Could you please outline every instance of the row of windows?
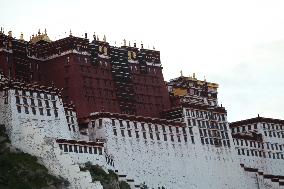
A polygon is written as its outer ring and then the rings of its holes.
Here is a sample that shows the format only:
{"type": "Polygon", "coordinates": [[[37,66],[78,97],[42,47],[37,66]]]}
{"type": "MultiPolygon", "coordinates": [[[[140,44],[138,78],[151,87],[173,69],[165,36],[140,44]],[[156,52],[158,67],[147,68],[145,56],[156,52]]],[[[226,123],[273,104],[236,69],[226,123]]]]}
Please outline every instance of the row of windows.
{"type": "Polygon", "coordinates": [[[284,154],[280,153],[267,152],[255,150],[243,149],[239,149],[238,147],[238,155],[254,156],[259,157],[267,158],[280,159],[284,159],[284,154]]]}
{"type": "Polygon", "coordinates": [[[36,97],[42,99],[51,100],[55,100],[55,95],[49,95],[45,93],[43,94],[39,92],[35,92],[22,90],[23,91],[19,90],[15,90],[15,94],[18,96],[32,97],[32,98],[36,97]]]}
{"type": "Polygon", "coordinates": [[[223,140],[216,138],[207,138],[201,137],[201,144],[203,145],[208,144],[218,146],[226,146],[230,147],[230,141],[228,140],[223,140]]]}
{"type": "MultiPolygon", "coordinates": [[[[140,124],[139,129],[140,127],[142,131],[146,131],[146,129],[150,132],[154,132],[152,131],[158,132],[162,131],[163,133],[167,132],[167,130],[171,133],[173,133],[173,131],[177,134],[183,133],[181,134],[187,134],[186,128],[188,128],[189,131],[188,131],[190,135],[193,135],[192,127],[182,127],[168,126],[162,125],[160,126],[151,124],[141,123],[140,124]]],[[[125,121],[126,123],[125,125],[123,120],[118,120],[120,129],[121,128],[125,128],[130,129],[132,128],[130,122],[131,121],[125,121]]],[[[116,125],[116,120],[114,119],[112,119],[112,125],[115,129],[116,125]]],[[[138,130],[138,126],[137,122],[133,122],[134,128],[136,130],[138,130]]],[[[99,124],[101,127],[102,122],[101,118],[100,120],[99,118],[99,124]]]]}
{"type": "Polygon", "coordinates": [[[264,135],[267,136],[271,137],[284,138],[284,131],[280,132],[272,131],[264,131],[264,135]]]}
{"type": "Polygon", "coordinates": [[[64,151],[65,152],[69,152],[82,153],[97,154],[102,155],[102,148],[98,147],[82,146],[78,145],[64,144],[59,144],[60,149],[64,151]]]}
{"type": "Polygon", "coordinates": [[[205,111],[195,110],[186,109],[186,116],[191,117],[201,118],[213,120],[224,121],[226,121],[225,116],[225,114],[219,114],[205,111]]]}
{"type": "MultiPolygon", "coordinates": [[[[41,99],[38,99],[36,104],[35,102],[35,99],[31,98],[22,97],[22,98],[20,96],[16,96],[16,104],[19,105],[24,104],[22,105],[30,106],[28,105],[33,106],[43,107],[43,104],[41,99]],[[22,103],[21,100],[21,98],[22,99],[22,103]],[[28,101],[29,98],[29,103],[28,101]]],[[[51,108],[50,103],[50,101],[48,100],[44,100],[45,106],[47,108],[51,108]]],[[[57,108],[56,103],[56,101],[51,101],[52,105],[52,107],[56,109],[57,108]]]]}
{"type": "MultiPolygon", "coordinates": [[[[168,136],[167,134],[163,134],[163,140],[165,141],[169,141],[167,140],[174,142],[175,140],[179,142],[181,142],[181,135],[182,137],[184,142],[188,142],[188,136],[186,134],[180,135],[176,135],[176,140],[173,134],[168,136]]],[[[149,138],[153,140],[154,140],[154,135],[157,140],[161,140],[160,136],[161,136],[158,132],[156,133],[151,133],[153,132],[149,133],[149,138]]],[[[134,134],[135,136],[135,138],[140,138],[141,134],[141,132],[140,132],[136,130],[134,134]]],[[[133,137],[133,134],[131,130],[127,130],[127,133],[128,137],[133,137]]],[[[120,131],[121,136],[124,137],[125,137],[126,133],[125,135],[126,130],[122,129],[120,131]]],[[[143,139],[147,139],[147,134],[146,132],[142,132],[142,136],[143,139]]],[[[113,132],[116,137],[118,135],[117,130],[116,128],[113,128],[113,132]]],[[[195,143],[194,138],[194,136],[190,136],[190,139],[193,144],[195,143]]]]}
{"type": "Polygon", "coordinates": [[[252,125],[242,126],[241,126],[233,128],[232,129],[232,133],[237,133],[250,131],[255,130],[257,130],[257,124],[252,125]]]}
{"type": "Polygon", "coordinates": [[[280,144],[276,143],[273,144],[268,142],[266,144],[264,143],[248,140],[240,140],[234,139],[234,144],[238,146],[244,146],[258,148],[264,149],[266,146],[266,149],[277,150],[278,150],[282,151],[284,148],[284,146],[280,144]]]}
{"type": "Polygon", "coordinates": [[[227,131],[227,127],[225,123],[219,123],[207,121],[203,121],[194,119],[189,119],[187,120],[188,126],[198,126],[200,128],[215,129],[227,131]]]}
{"type": "Polygon", "coordinates": [[[206,137],[213,137],[225,139],[229,139],[228,133],[224,131],[213,130],[207,129],[199,129],[200,136],[203,137],[203,136],[206,137]]]}
{"type": "Polygon", "coordinates": [[[279,125],[267,123],[263,123],[263,129],[266,130],[278,130],[276,131],[280,130],[284,130],[284,126],[283,125],[279,125]]]}
{"type": "MultiPolygon", "coordinates": [[[[24,111],[26,114],[30,114],[30,110],[33,115],[37,115],[37,109],[39,114],[40,115],[44,115],[44,109],[45,108],[40,107],[38,108],[32,107],[30,108],[26,106],[17,105],[17,109],[18,113],[22,113],[22,109],[23,107],[24,111]]],[[[46,115],[49,116],[51,116],[51,109],[45,109],[46,111],[46,115]]],[[[55,109],[52,111],[54,112],[54,116],[57,117],[58,117],[58,111],[59,110],[55,109]]]]}

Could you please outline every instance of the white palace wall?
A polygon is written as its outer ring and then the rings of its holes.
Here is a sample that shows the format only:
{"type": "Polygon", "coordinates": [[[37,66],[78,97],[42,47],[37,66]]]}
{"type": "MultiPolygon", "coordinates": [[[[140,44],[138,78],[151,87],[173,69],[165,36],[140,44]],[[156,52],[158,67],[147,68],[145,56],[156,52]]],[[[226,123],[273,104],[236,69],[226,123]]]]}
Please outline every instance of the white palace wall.
{"type": "MultiPolygon", "coordinates": [[[[129,122],[128,129],[126,121],[122,121],[123,125],[121,128],[119,121],[115,119],[115,125],[113,126],[111,118],[102,118],[101,126],[98,119],[89,125],[90,133],[93,133],[91,140],[105,140],[107,152],[113,156],[115,164],[115,169],[119,170],[119,173],[134,179],[136,185],[144,182],[151,188],[183,189],[192,188],[204,189],[211,188],[236,188],[252,188],[245,183],[241,182],[244,173],[241,169],[233,148],[225,147],[219,148],[201,145],[198,135],[198,130],[195,126],[193,129],[195,140],[193,144],[189,137],[186,143],[182,134],[181,134],[179,143],[176,133],[173,133],[174,143],[170,139],[169,127],[165,126],[166,132],[163,132],[161,125],[157,125],[160,140],[157,139],[154,124],[152,124],[153,135],[152,139],[146,122],[145,124],[146,140],[142,135],[141,123],[137,122],[136,130],[133,122],[129,122]],[[168,140],[164,141],[162,133],[166,133],[168,140]],[[114,135],[113,129],[116,129],[117,135],[114,135]],[[136,131],[140,136],[136,139],[136,131]],[[132,137],[128,136],[129,129],[132,137]],[[120,131],[124,129],[124,136],[120,131]]],[[[180,127],[178,133],[183,133],[180,127]]],[[[187,135],[189,136],[188,130],[186,129],[187,135]]],[[[176,131],[175,126],[172,131],[176,131]]]]}
{"type": "Polygon", "coordinates": [[[16,95],[14,89],[8,89],[0,91],[0,124],[5,126],[12,145],[22,151],[37,157],[39,161],[47,167],[51,173],[57,176],[60,176],[69,181],[70,185],[68,188],[77,189],[102,189],[102,185],[98,182],[93,182],[89,172],[82,172],[77,164],[68,153],[63,153],[55,139],[61,138],[66,139],[78,139],[79,135],[78,126],[75,131],[69,130],[62,102],[56,94],[54,99],[51,99],[51,94],[45,93],[40,93],[41,97],[32,96],[28,91],[23,95],[23,90],[19,90],[16,95]],[[38,99],[42,99],[42,105],[38,104],[38,99]],[[51,101],[55,102],[54,107],[49,107],[53,104],[51,101]],[[31,99],[34,99],[34,104],[32,104],[31,99]],[[39,111],[42,107],[42,113],[39,111]],[[49,115],[47,111],[49,108],[49,115]],[[56,110],[57,114],[53,111],[56,110]]]}

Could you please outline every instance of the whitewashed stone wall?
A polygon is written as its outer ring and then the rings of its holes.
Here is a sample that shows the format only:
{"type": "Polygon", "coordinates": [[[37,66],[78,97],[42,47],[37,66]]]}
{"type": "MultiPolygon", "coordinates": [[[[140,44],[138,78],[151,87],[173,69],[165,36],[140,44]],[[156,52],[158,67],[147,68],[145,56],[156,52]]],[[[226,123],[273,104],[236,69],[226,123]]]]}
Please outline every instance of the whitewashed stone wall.
{"type": "MultiPolygon", "coordinates": [[[[102,126],[97,119],[94,124],[90,123],[89,127],[92,139],[105,140],[107,152],[113,156],[115,161],[115,168],[122,174],[134,179],[136,185],[144,182],[151,188],[158,188],[164,187],[168,189],[177,189],[196,188],[200,189],[215,188],[236,188],[251,188],[246,183],[240,182],[244,173],[241,169],[237,158],[233,148],[219,148],[201,145],[198,138],[198,130],[194,128],[195,141],[194,145],[190,139],[187,143],[182,136],[179,143],[175,132],[174,134],[174,143],[170,139],[169,127],[166,126],[166,132],[169,140],[164,141],[162,133],[162,125],[157,125],[160,133],[160,141],[153,133],[153,139],[150,139],[150,133],[148,127],[145,127],[147,139],[142,138],[141,123],[138,122],[137,130],[132,122],[130,122],[130,129],[132,133],[132,137],[128,136],[126,121],[122,121],[124,127],[121,127],[118,120],[115,121],[115,126],[112,125],[112,120],[108,118],[102,118],[102,126]],[[124,138],[121,133],[121,128],[125,130],[124,138]],[[136,138],[135,131],[138,131],[140,136],[136,138]],[[114,128],[116,129],[118,135],[114,135],[114,128]]],[[[153,126],[153,131],[155,130],[153,126]]]]}
{"type": "MultiPolygon", "coordinates": [[[[259,172],[263,172],[263,174],[267,175],[284,176],[284,137],[282,135],[283,130],[279,129],[272,131],[278,133],[269,135],[267,127],[267,123],[254,123],[256,124],[243,125],[238,128],[233,128],[232,131],[235,134],[239,134],[241,133],[249,135],[250,133],[254,133],[262,135],[262,141],[258,141],[239,138],[234,138],[234,142],[237,153],[241,164],[242,164],[246,167],[258,169],[259,172]]],[[[279,188],[279,182],[271,183],[271,179],[265,179],[267,183],[266,182],[266,187],[271,186],[271,188],[279,188]]],[[[281,187],[284,188],[284,186],[281,187]]]]}
{"type": "MultiPolygon", "coordinates": [[[[98,182],[92,182],[92,180],[89,172],[81,172],[77,163],[70,155],[61,151],[58,144],[56,143],[56,139],[60,138],[69,139],[78,139],[79,133],[77,127],[75,132],[69,130],[62,102],[58,96],[55,97],[58,113],[57,117],[51,110],[50,115],[47,115],[47,107],[43,106],[45,105],[39,106],[43,108],[43,115],[40,114],[38,107],[37,101],[35,100],[36,111],[35,116],[32,111],[30,98],[31,96],[27,91],[25,95],[19,91],[19,95],[15,94],[15,90],[7,89],[7,92],[3,91],[0,91],[0,124],[5,125],[12,145],[24,152],[28,153],[37,157],[39,161],[45,165],[52,174],[62,177],[70,182],[70,188],[79,189],[102,189],[102,185],[98,182]],[[20,114],[18,111],[17,106],[21,106],[22,110],[20,114]],[[23,103],[23,95],[27,99],[27,103],[23,103]],[[20,101],[16,102],[16,96],[19,96],[20,101]],[[28,109],[29,113],[26,113],[24,106],[28,109]]],[[[48,98],[50,98],[50,94],[48,94],[48,98]]]]}

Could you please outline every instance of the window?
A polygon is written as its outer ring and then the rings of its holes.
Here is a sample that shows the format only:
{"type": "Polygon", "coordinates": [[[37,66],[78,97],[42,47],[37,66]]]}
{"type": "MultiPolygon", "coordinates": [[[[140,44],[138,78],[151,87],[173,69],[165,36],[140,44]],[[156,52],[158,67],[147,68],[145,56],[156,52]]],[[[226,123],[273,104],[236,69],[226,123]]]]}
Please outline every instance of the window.
{"type": "Polygon", "coordinates": [[[143,138],[146,139],[147,137],[146,136],[146,132],[143,132],[143,138]]]}
{"type": "Polygon", "coordinates": [[[20,104],[20,99],[17,95],[16,97],[16,103],[19,104],[20,104]]]}
{"type": "Polygon", "coordinates": [[[36,110],[33,106],[32,108],[32,112],[35,116],[36,114],[36,110]]]}
{"type": "Polygon", "coordinates": [[[131,130],[128,130],[128,136],[131,137],[132,137],[131,132],[131,130]]]}
{"type": "Polygon", "coordinates": [[[156,133],[156,136],[157,140],[161,140],[160,139],[159,133],[156,133]]]}
{"type": "Polygon", "coordinates": [[[191,140],[194,145],[195,143],[194,138],[195,137],[191,136],[191,140]]]}
{"type": "Polygon", "coordinates": [[[18,113],[21,113],[21,106],[17,106],[17,109],[18,113]]]}
{"type": "Polygon", "coordinates": [[[167,136],[168,135],[164,134],[164,141],[167,141],[167,136]]]}
{"type": "Polygon", "coordinates": [[[190,136],[191,135],[193,135],[192,127],[187,128],[189,129],[190,136]]]}
{"type": "Polygon", "coordinates": [[[40,115],[44,115],[43,112],[43,108],[39,108],[40,115]]]}
{"type": "Polygon", "coordinates": [[[191,121],[192,120],[188,119],[188,126],[191,126],[191,121]]]}
{"type": "Polygon", "coordinates": [[[116,129],[113,129],[113,132],[115,136],[117,136],[117,132],[116,129]]]}
{"type": "Polygon", "coordinates": [[[29,112],[28,107],[24,107],[25,109],[25,113],[28,114],[29,114],[29,112]]]}
{"type": "Polygon", "coordinates": [[[54,110],[54,113],[55,117],[58,117],[58,111],[56,110],[54,110]]]}
{"type": "Polygon", "coordinates": [[[45,110],[47,111],[47,116],[51,116],[51,114],[50,109],[45,110]]]}
{"type": "Polygon", "coordinates": [[[121,134],[123,138],[125,136],[124,131],[125,130],[121,130],[121,134]]]}
{"type": "Polygon", "coordinates": [[[74,152],[78,153],[77,145],[74,145],[74,152]]]}
{"type": "Polygon", "coordinates": [[[23,103],[26,105],[28,105],[27,100],[24,96],[23,98],[23,103]]]}
{"type": "Polygon", "coordinates": [[[38,106],[41,107],[42,107],[42,101],[40,100],[38,100],[38,106]]]}
{"type": "Polygon", "coordinates": [[[68,152],[67,145],[68,144],[64,144],[64,152],[68,152]]]}

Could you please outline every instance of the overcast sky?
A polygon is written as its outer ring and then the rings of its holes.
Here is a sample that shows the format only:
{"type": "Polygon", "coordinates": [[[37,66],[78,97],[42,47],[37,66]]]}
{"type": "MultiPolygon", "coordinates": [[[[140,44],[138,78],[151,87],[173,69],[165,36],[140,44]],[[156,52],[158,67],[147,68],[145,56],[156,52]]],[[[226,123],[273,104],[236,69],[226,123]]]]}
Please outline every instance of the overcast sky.
{"type": "Polygon", "coordinates": [[[257,116],[258,112],[262,116],[284,119],[284,103],[283,99],[284,87],[284,1],[240,0],[236,1],[224,0],[186,0],[164,1],[145,0],[141,1],[129,0],[79,0],[26,0],[22,1],[10,0],[0,0],[0,25],[4,27],[6,34],[10,29],[17,38],[22,31],[26,40],[41,27],[42,32],[46,27],[49,36],[53,40],[67,36],[71,28],[73,35],[80,37],[87,31],[90,39],[94,31],[101,39],[105,33],[108,42],[114,45],[115,41],[117,45],[121,44],[124,38],[131,41],[131,45],[135,40],[139,45],[142,40],[145,48],[154,46],[161,51],[161,58],[164,69],[163,73],[166,80],[179,76],[182,69],[184,75],[191,75],[194,71],[199,79],[206,77],[207,81],[219,83],[219,102],[228,109],[228,121],[234,121],[257,116]]]}

